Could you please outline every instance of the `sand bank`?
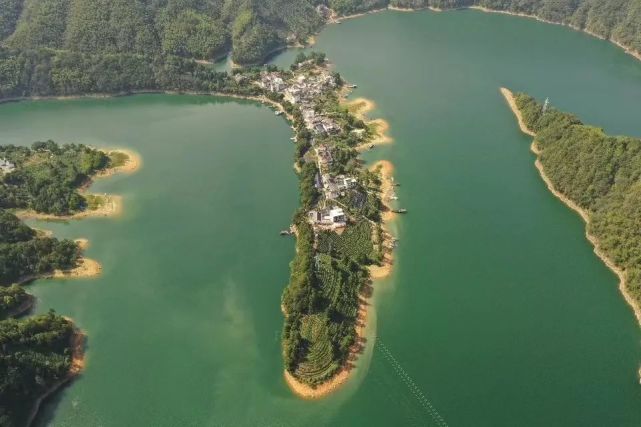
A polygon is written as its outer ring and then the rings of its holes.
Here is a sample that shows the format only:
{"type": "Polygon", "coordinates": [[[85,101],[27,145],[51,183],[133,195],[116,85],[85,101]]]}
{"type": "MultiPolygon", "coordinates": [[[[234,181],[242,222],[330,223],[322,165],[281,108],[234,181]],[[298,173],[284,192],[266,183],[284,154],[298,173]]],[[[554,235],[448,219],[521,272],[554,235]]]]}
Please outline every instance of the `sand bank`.
{"type": "Polygon", "coordinates": [[[359,97],[352,100],[343,99],[341,102],[350,112],[360,119],[366,120],[366,114],[376,108],[376,103],[369,99],[363,97],[359,97]]]}
{"type": "Polygon", "coordinates": [[[32,210],[20,210],[15,212],[16,216],[23,220],[59,221],[63,221],[76,220],[93,217],[116,217],[122,215],[122,197],[117,195],[98,195],[105,198],[104,202],[96,209],[89,209],[69,215],[58,215],[39,213],[32,210]]]}
{"type": "Polygon", "coordinates": [[[90,278],[99,276],[102,271],[102,266],[95,260],[83,257],[79,259],[78,264],[75,268],[68,270],[57,270],[43,278],[64,279],[71,279],[90,278]]]}
{"type": "MultiPolygon", "coordinates": [[[[604,264],[616,274],[619,280],[619,289],[626,301],[633,310],[639,324],[641,324],[641,308],[638,303],[629,292],[627,288],[625,271],[620,267],[616,265],[600,247],[600,241],[594,236],[589,233],[590,216],[588,211],[583,209],[572,200],[557,190],[552,182],[545,172],[544,167],[540,160],[540,156],[541,152],[537,146],[535,139],[531,145],[531,150],[537,157],[535,165],[550,192],[565,204],[581,216],[586,223],[586,239],[593,245],[595,254],[604,262],[604,264]]],[[[536,136],[536,134],[525,126],[521,114],[514,101],[513,94],[507,89],[501,87],[501,91],[505,97],[517,118],[522,131],[531,136],[536,136]]]]}
{"type": "Polygon", "coordinates": [[[381,12],[388,10],[388,8],[384,7],[354,14],[350,15],[338,16],[334,11],[328,22],[329,23],[333,23],[338,24],[346,20],[352,19],[364,16],[381,12]]]}
{"type": "Polygon", "coordinates": [[[89,248],[90,244],[89,240],[85,238],[79,238],[74,240],[82,251],[83,251],[89,248]]]}
{"type": "Polygon", "coordinates": [[[389,10],[401,12],[414,12],[424,10],[428,10],[434,12],[443,12],[443,9],[431,6],[415,8],[407,8],[392,6],[391,5],[387,7],[389,10]]]}
{"type": "Polygon", "coordinates": [[[98,178],[105,178],[119,173],[132,174],[138,171],[142,166],[142,157],[136,152],[129,149],[122,149],[101,149],[105,154],[109,155],[118,153],[128,156],[123,165],[108,168],[98,172],[95,177],[98,178]]]}
{"type": "MultiPolygon", "coordinates": [[[[36,399],[27,419],[26,426],[31,426],[43,402],[65,384],[81,374],[85,367],[84,349],[85,347],[86,336],[84,332],[76,328],[74,328],[70,344],[72,350],[71,367],[66,377],[54,384],[44,393],[40,397],[36,399]]],[[[65,317],[66,320],[73,322],[70,318],[65,317]]]]}
{"type": "Polygon", "coordinates": [[[388,229],[388,225],[397,218],[397,214],[391,211],[391,207],[389,205],[391,201],[390,197],[394,193],[393,178],[394,166],[390,161],[384,160],[380,160],[372,165],[370,168],[371,171],[378,171],[381,176],[381,199],[385,207],[383,214],[383,240],[382,244],[384,248],[385,253],[382,265],[369,266],[370,274],[372,279],[382,279],[390,275],[393,267],[394,258],[393,257],[393,238],[388,229]]]}
{"type": "Polygon", "coordinates": [[[368,125],[375,128],[375,134],[374,138],[365,145],[371,146],[372,145],[382,145],[392,143],[393,139],[387,133],[390,127],[389,122],[383,119],[379,118],[367,122],[368,125]]]}
{"type": "Polygon", "coordinates": [[[388,144],[394,141],[388,134],[390,127],[389,123],[385,120],[380,118],[371,120],[367,117],[367,113],[373,111],[376,107],[376,103],[368,98],[360,97],[348,101],[345,97],[349,95],[350,89],[342,91],[340,102],[356,117],[366,123],[374,132],[374,137],[370,140],[357,147],[357,151],[363,152],[375,146],[388,144]]]}
{"type": "Polygon", "coordinates": [[[501,87],[500,90],[502,94],[505,98],[509,106],[516,117],[520,128],[522,132],[531,136],[535,136],[535,132],[529,129],[525,123],[521,113],[517,105],[516,104],[516,100],[513,93],[509,89],[501,87]]]}

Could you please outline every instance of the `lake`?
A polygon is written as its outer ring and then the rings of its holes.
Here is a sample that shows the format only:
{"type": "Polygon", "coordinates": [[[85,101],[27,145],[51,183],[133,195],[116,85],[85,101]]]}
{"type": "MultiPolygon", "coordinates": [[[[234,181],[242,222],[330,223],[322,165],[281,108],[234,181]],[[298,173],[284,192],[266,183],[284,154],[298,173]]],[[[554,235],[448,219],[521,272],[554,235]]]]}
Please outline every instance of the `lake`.
{"type": "MultiPolygon", "coordinates": [[[[528,143],[499,92],[500,86],[532,94],[614,134],[641,136],[641,64],[611,44],[566,28],[514,17],[470,11],[423,13],[384,12],[327,27],[317,38],[317,49],[325,52],[345,79],[359,85],[354,94],[375,100],[379,107],[371,115],[389,120],[395,143],[366,154],[367,160],[388,159],[395,163],[400,204],[410,211],[392,226],[400,241],[393,277],[376,283],[369,346],[352,381],[329,398],[313,402],[296,399],[283,382],[279,338],[282,321],[279,305],[294,250],[293,240],[277,236],[288,224],[298,202],[289,126],[268,109],[252,103],[208,97],[149,95],[114,99],[29,102],[0,106],[0,143],[28,144],[41,139],[137,149],[145,164],[137,174],[98,181],[92,190],[124,195],[124,216],[114,219],[92,219],[66,224],[37,224],[67,238],[87,237],[92,244],[86,255],[102,262],[104,274],[96,280],[38,281],[29,288],[38,298],[37,312],[53,309],[74,319],[89,335],[86,372],[47,404],[37,423],[58,426],[416,425],[489,426],[641,425],[641,391],[637,371],[641,362],[641,330],[617,288],[616,276],[598,260],[584,236],[584,222],[549,193],[534,167],[528,143]]],[[[293,49],[274,59],[286,66],[296,53],[293,49]]]]}

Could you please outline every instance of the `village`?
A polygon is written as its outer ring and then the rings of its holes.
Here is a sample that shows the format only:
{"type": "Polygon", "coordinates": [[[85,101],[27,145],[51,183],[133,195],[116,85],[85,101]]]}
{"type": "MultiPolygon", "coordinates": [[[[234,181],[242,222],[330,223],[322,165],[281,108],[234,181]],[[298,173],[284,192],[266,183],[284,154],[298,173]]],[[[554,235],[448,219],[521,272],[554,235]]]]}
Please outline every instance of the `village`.
{"type": "Polygon", "coordinates": [[[340,232],[349,223],[349,217],[345,207],[336,200],[359,185],[356,177],[343,174],[333,174],[330,169],[334,161],[331,144],[332,136],[337,136],[344,132],[351,132],[361,136],[366,129],[346,129],[335,119],[329,114],[319,111],[318,100],[326,94],[335,91],[339,88],[339,83],[334,75],[325,67],[314,67],[311,72],[296,72],[289,78],[281,71],[263,71],[257,84],[265,90],[283,96],[283,100],[288,102],[300,111],[305,127],[311,135],[312,157],[307,156],[315,162],[318,170],[315,179],[315,187],[322,195],[321,200],[316,207],[308,212],[308,220],[317,232],[321,230],[332,230],[340,232]]]}

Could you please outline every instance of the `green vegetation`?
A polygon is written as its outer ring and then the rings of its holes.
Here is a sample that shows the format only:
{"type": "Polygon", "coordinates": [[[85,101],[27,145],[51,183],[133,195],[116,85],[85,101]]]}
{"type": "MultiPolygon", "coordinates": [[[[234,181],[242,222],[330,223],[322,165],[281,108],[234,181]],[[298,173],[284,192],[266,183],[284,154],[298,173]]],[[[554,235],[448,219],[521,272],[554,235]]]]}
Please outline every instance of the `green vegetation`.
{"type": "Polygon", "coordinates": [[[0,157],[3,168],[0,174],[0,426],[17,426],[24,425],[36,399],[55,384],[68,376],[71,365],[71,339],[73,328],[70,322],[52,313],[23,320],[11,319],[28,308],[33,299],[17,282],[34,279],[57,270],[68,270],[77,266],[81,253],[77,243],[44,236],[25,224],[8,209],[28,209],[56,215],[66,215],[85,209],[97,208],[105,201],[99,196],[81,196],[77,190],[99,171],[105,168],[124,164],[128,156],[114,152],[109,156],[99,150],[76,144],[59,145],[52,141],[34,143],[32,147],[0,146],[0,157]]]}
{"type": "Polygon", "coordinates": [[[327,231],[321,231],[318,236],[318,240],[317,251],[332,255],[336,258],[347,258],[355,260],[360,264],[365,265],[371,263],[374,250],[371,238],[372,234],[370,223],[365,220],[360,220],[358,223],[351,225],[340,235],[335,232],[327,231]]]}
{"type": "Polygon", "coordinates": [[[7,286],[23,278],[36,276],[52,272],[57,269],[69,269],[75,267],[80,255],[79,248],[75,242],[68,240],[60,240],[48,237],[38,237],[35,232],[6,210],[0,209],[0,236],[0,286],[7,286]]]}
{"type": "Polygon", "coordinates": [[[585,125],[575,116],[552,109],[543,112],[543,106],[527,95],[518,94],[515,100],[523,115],[526,125],[537,133],[536,144],[540,152],[539,158],[547,175],[557,190],[573,201],[587,212],[590,219],[587,231],[598,239],[600,248],[612,261],[624,271],[627,279],[626,287],[637,303],[641,303],[641,237],[638,232],[641,221],[641,140],[635,138],[607,136],[602,129],[585,125]]]}
{"type": "Polygon", "coordinates": [[[56,384],[68,376],[72,361],[71,348],[71,340],[74,332],[72,323],[50,311],[49,314],[32,317],[22,320],[11,319],[0,321],[0,425],[7,427],[17,427],[25,424],[29,412],[35,400],[56,384]]]}
{"type": "Polygon", "coordinates": [[[123,152],[119,151],[113,151],[108,153],[109,161],[109,166],[112,167],[119,167],[124,166],[129,159],[129,155],[123,152]]]}
{"type": "Polygon", "coordinates": [[[15,165],[15,170],[0,176],[0,208],[32,209],[37,212],[59,215],[66,215],[86,209],[88,200],[77,192],[78,188],[89,181],[90,177],[98,171],[109,166],[109,157],[103,152],[83,145],[69,144],[60,146],[52,141],[34,143],[31,148],[11,146],[0,146],[0,156],[15,165]]]}
{"type": "Polygon", "coordinates": [[[302,42],[320,29],[327,17],[315,8],[320,5],[331,6],[340,16],[391,6],[418,8],[430,6],[445,9],[477,5],[493,9],[535,15],[547,20],[571,25],[617,41],[637,51],[641,51],[641,3],[637,0],[308,0],[162,0],[155,1],[137,0],[0,0],[0,75],[0,98],[33,96],[131,92],[137,90],[173,90],[234,92],[238,90],[225,73],[215,73],[209,66],[194,63],[193,59],[212,60],[230,52],[235,62],[246,65],[261,63],[273,52],[289,44],[302,42]]]}
{"type": "Polygon", "coordinates": [[[32,297],[19,285],[14,284],[14,285],[7,287],[0,287],[0,321],[14,314],[18,314],[16,311],[21,307],[32,301],[32,297]]]}
{"type": "Polygon", "coordinates": [[[355,188],[346,191],[345,195],[338,198],[338,201],[345,206],[350,207],[349,211],[358,214],[359,214],[372,221],[379,222],[381,218],[381,212],[383,208],[382,202],[378,196],[366,190],[366,189],[359,185],[355,188]]]}
{"type": "Polygon", "coordinates": [[[365,125],[338,102],[338,93],[342,80],[339,75],[328,73],[324,54],[299,55],[289,73],[270,68],[286,80],[294,80],[301,76],[318,76],[321,72],[333,78],[337,85],[323,91],[304,109],[312,109],[324,117],[330,118],[336,126],[335,132],[327,133],[313,131],[306,127],[300,107],[291,105],[277,94],[269,96],[292,116],[296,137],[295,161],[299,169],[301,207],[294,217],[297,234],[296,255],[291,264],[291,275],[289,284],[283,293],[282,304],[286,317],[283,332],[283,352],[286,368],[297,380],[314,387],[330,379],[347,364],[351,351],[357,350],[358,338],[356,327],[362,295],[369,291],[370,281],[368,266],[380,261],[380,223],[382,205],[377,195],[380,189],[380,176],[363,168],[354,147],[367,141],[372,136],[364,130],[361,138],[355,137],[353,129],[365,129],[365,125]],[[315,185],[320,176],[319,166],[323,174],[346,174],[357,178],[358,184],[347,190],[339,200],[351,220],[339,231],[320,226],[308,217],[310,211],[321,211],[337,204],[315,185]],[[331,167],[318,165],[316,151],[320,144],[331,151],[331,167]]]}

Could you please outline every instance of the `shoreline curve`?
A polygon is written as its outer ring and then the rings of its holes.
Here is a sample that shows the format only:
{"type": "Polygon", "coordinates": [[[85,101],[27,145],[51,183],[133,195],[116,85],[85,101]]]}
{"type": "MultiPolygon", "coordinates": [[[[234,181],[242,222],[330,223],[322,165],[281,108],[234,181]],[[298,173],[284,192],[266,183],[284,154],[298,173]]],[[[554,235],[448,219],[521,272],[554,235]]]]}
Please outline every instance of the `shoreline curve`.
{"type": "MultiPolygon", "coordinates": [[[[63,386],[80,375],[85,368],[86,364],[84,348],[86,341],[86,334],[81,330],[74,326],[74,331],[71,337],[72,356],[70,369],[66,376],[54,384],[40,396],[35,401],[27,419],[26,426],[30,427],[33,423],[40,410],[42,403],[63,386]]],[[[73,323],[72,318],[64,317],[68,321],[73,323]]]]}
{"type": "MultiPolygon", "coordinates": [[[[594,252],[599,259],[616,275],[619,280],[618,287],[626,302],[632,309],[638,323],[641,325],[641,308],[638,303],[627,290],[627,283],[625,270],[618,266],[601,249],[599,239],[593,235],[589,233],[590,217],[589,212],[579,206],[572,200],[557,190],[549,177],[545,172],[544,167],[540,160],[541,151],[538,147],[535,138],[530,146],[530,151],[536,155],[535,166],[548,189],[553,195],[581,217],[586,224],[585,235],[586,239],[592,244],[594,252]]],[[[514,96],[512,92],[505,88],[501,88],[501,92],[505,97],[514,114],[517,118],[522,131],[528,135],[536,137],[536,133],[526,127],[523,121],[521,113],[516,105],[514,96]]],[[[641,376],[641,368],[638,376],[641,376]]]]}

